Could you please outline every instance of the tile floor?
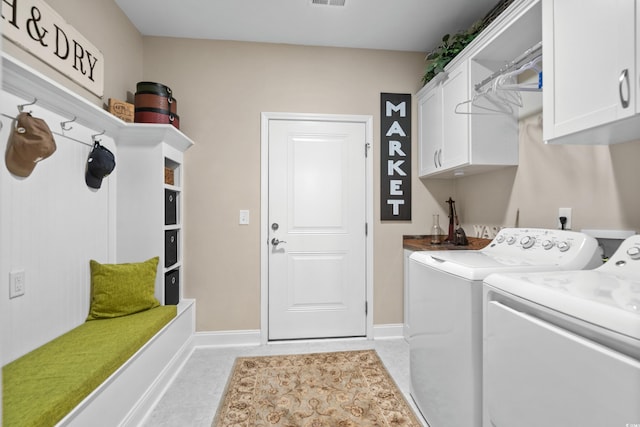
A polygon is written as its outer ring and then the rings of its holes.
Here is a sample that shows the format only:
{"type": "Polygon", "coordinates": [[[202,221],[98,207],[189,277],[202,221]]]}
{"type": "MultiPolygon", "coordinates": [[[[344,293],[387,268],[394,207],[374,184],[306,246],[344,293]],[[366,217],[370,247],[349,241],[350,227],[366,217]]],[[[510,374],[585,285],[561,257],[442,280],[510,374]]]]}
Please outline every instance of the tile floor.
{"type": "MultiPolygon", "coordinates": [[[[308,341],[302,342],[273,343],[259,346],[225,347],[202,347],[195,350],[157,405],[148,416],[142,426],[147,427],[210,427],[236,356],[248,356],[305,353],[370,349],[375,349],[407,400],[420,419],[419,414],[409,394],[410,387],[409,370],[409,346],[403,338],[395,339],[367,340],[361,339],[308,341]]],[[[428,425],[423,421],[424,426],[428,425]]]]}

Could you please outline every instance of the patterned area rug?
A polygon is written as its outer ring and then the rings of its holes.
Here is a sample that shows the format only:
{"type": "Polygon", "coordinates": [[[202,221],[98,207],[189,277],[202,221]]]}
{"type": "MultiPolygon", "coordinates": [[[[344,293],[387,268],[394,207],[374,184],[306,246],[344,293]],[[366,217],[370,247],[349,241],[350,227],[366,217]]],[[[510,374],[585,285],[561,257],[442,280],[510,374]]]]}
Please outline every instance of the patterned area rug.
{"type": "Polygon", "coordinates": [[[293,355],[237,358],[226,391],[212,425],[214,427],[266,426],[307,427],[346,427],[387,426],[417,427],[421,425],[374,350],[293,355]]]}

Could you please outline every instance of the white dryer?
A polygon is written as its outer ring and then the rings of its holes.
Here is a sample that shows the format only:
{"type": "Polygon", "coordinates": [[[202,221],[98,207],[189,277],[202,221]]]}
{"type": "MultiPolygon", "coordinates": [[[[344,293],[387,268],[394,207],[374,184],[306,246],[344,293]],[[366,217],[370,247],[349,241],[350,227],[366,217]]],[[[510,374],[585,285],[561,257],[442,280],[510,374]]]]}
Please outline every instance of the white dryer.
{"type": "Polygon", "coordinates": [[[487,275],[498,272],[550,271],[592,268],[602,265],[597,240],[582,233],[558,230],[507,228],[500,231],[486,248],[479,250],[458,250],[414,252],[409,261],[410,365],[411,395],[430,427],[480,427],[482,419],[481,375],[482,371],[482,281],[487,275]]]}
{"type": "Polygon", "coordinates": [[[499,274],[487,276],[484,286],[484,426],[555,427],[577,426],[584,427],[621,426],[640,426],[640,235],[626,239],[606,264],[594,270],[547,273],[499,274]]]}

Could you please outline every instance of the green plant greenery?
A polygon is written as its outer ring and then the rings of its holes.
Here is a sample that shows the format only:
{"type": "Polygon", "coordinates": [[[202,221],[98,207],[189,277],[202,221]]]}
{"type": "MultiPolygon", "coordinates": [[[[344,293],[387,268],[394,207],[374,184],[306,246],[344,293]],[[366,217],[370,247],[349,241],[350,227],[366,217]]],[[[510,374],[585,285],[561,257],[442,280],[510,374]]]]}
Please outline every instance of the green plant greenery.
{"type": "Polygon", "coordinates": [[[453,35],[447,34],[443,36],[441,44],[426,56],[427,66],[422,80],[425,85],[438,74],[444,70],[445,66],[467,46],[479,33],[480,21],[472,26],[469,30],[459,32],[453,35]]]}
{"type": "Polygon", "coordinates": [[[501,13],[514,1],[512,0],[500,0],[485,16],[474,23],[469,29],[458,32],[452,35],[448,34],[444,35],[439,46],[429,53],[426,58],[427,66],[422,81],[424,85],[434,78],[438,73],[442,72],[447,64],[456,56],[501,13]]]}

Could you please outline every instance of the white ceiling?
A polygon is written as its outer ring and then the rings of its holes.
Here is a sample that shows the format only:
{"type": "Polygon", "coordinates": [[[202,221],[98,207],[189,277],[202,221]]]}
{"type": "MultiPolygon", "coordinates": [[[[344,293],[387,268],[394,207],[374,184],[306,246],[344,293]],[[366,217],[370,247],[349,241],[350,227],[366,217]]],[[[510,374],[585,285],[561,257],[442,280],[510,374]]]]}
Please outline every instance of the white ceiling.
{"type": "Polygon", "coordinates": [[[362,48],[407,51],[428,52],[438,45],[443,35],[466,29],[474,22],[483,17],[499,0],[345,0],[345,6],[316,5],[306,0],[114,0],[143,35],[154,36],[279,43],[305,45],[362,48]]]}

